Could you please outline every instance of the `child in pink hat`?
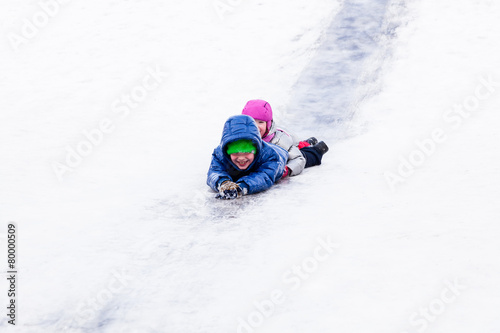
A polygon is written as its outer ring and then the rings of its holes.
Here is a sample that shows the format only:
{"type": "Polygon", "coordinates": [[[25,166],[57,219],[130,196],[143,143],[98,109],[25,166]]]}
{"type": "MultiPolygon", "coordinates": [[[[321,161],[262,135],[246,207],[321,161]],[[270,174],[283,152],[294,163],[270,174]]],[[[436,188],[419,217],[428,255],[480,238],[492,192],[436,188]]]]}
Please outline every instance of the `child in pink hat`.
{"type": "Polygon", "coordinates": [[[329,149],[327,145],[322,141],[318,142],[316,138],[312,137],[304,141],[295,142],[292,136],[284,130],[279,128],[273,120],[272,109],[269,103],[263,100],[257,99],[248,101],[243,109],[242,114],[252,117],[255,121],[260,132],[261,137],[263,141],[277,145],[288,151],[289,155],[283,178],[288,175],[293,176],[300,174],[305,168],[321,164],[322,157],[329,149]]]}

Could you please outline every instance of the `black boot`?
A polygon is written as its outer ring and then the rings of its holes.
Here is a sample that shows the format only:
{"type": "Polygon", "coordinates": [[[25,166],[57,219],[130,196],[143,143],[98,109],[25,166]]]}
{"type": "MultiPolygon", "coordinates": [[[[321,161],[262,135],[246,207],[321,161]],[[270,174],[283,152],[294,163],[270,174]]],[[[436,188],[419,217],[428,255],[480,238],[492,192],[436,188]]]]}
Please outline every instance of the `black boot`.
{"type": "Polygon", "coordinates": [[[306,140],[304,141],[307,142],[312,146],[317,144],[318,142],[318,141],[315,137],[311,137],[306,140]]]}
{"type": "Polygon", "coordinates": [[[322,141],[320,141],[320,142],[314,145],[313,147],[322,155],[326,153],[329,149],[327,145],[322,141]]]}

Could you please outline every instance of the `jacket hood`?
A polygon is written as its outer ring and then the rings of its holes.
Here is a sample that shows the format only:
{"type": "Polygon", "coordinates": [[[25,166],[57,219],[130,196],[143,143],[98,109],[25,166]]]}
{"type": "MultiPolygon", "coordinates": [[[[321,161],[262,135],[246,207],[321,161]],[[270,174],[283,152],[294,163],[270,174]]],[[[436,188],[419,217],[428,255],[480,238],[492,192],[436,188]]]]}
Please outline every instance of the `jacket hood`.
{"type": "Polygon", "coordinates": [[[243,139],[251,140],[255,145],[257,149],[256,155],[256,159],[262,148],[262,141],[259,130],[253,118],[249,116],[245,115],[236,115],[229,118],[224,125],[223,130],[222,136],[220,144],[224,154],[227,155],[226,151],[228,143],[238,140],[243,139]]]}

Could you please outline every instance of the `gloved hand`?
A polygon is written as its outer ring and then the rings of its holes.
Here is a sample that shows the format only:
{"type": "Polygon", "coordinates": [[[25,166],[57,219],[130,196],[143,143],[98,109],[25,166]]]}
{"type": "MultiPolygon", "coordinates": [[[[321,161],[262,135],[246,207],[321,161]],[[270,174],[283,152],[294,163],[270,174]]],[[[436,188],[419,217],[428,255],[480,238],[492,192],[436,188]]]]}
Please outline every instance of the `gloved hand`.
{"type": "Polygon", "coordinates": [[[299,149],[303,149],[302,148],[311,146],[311,144],[309,142],[305,141],[300,141],[298,147],[299,149]]]}
{"type": "Polygon", "coordinates": [[[282,176],[282,178],[284,178],[290,174],[290,170],[286,165],[284,171],[284,172],[282,176]]]}
{"type": "Polygon", "coordinates": [[[237,184],[231,181],[224,181],[219,187],[219,192],[216,196],[217,199],[222,199],[229,200],[238,198],[242,196],[243,195],[243,191],[241,187],[237,184]]]}

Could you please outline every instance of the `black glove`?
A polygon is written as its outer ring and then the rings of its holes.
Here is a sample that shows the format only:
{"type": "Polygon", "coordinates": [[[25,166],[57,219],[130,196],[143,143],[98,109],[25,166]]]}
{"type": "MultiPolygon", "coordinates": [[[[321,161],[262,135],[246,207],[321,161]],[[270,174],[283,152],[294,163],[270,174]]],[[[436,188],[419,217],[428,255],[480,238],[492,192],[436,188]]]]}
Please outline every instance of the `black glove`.
{"type": "Polygon", "coordinates": [[[243,195],[243,191],[241,187],[237,184],[231,181],[224,181],[219,187],[219,192],[216,196],[217,199],[221,199],[230,200],[238,198],[242,196],[243,195]]]}

